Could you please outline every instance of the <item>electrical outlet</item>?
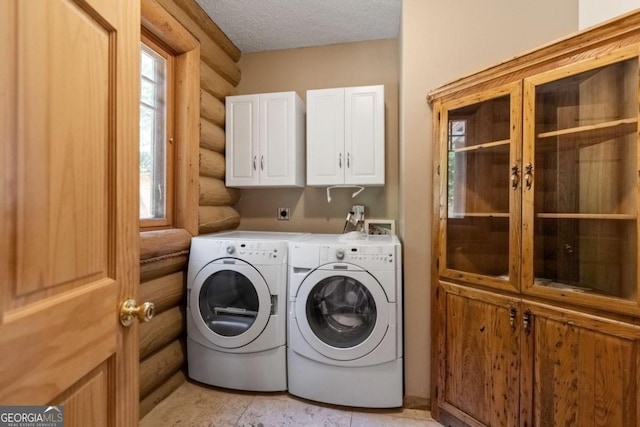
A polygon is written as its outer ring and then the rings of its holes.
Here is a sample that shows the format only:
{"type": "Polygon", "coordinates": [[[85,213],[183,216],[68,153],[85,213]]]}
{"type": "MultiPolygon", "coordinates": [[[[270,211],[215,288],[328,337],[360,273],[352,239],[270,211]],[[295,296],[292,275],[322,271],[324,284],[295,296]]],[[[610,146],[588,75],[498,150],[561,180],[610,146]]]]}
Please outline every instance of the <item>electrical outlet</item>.
{"type": "Polygon", "coordinates": [[[289,208],[278,208],[277,211],[277,220],[284,220],[288,221],[290,219],[290,215],[289,208]]]}

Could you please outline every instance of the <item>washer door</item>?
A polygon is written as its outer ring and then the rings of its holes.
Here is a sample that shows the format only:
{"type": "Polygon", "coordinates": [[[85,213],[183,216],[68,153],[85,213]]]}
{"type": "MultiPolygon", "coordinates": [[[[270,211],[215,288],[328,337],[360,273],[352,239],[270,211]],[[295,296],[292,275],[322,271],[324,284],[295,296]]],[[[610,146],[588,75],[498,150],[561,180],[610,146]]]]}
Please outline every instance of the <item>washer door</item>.
{"type": "Polygon", "coordinates": [[[236,259],[221,259],[206,265],[196,276],[191,291],[189,304],[197,327],[204,336],[214,344],[226,348],[236,348],[244,346],[255,340],[262,332],[268,323],[271,312],[271,301],[269,289],[262,275],[251,265],[236,259]]]}
{"type": "Polygon", "coordinates": [[[362,270],[326,270],[330,265],[310,273],[301,283],[295,304],[295,310],[297,325],[303,337],[318,352],[328,358],[344,361],[361,358],[375,349],[383,339],[387,331],[389,322],[388,302],[382,287],[372,275],[362,270]]]}

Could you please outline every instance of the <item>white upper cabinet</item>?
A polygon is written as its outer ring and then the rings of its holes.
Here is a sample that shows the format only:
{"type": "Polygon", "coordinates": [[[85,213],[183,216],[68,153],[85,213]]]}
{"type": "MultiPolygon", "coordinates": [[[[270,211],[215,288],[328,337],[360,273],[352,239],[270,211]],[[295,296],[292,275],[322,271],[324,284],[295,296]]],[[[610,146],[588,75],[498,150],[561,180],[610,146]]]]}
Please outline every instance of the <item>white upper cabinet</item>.
{"type": "Polygon", "coordinates": [[[307,185],[317,186],[346,185],[385,185],[384,85],[313,90],[307,91],[307,185]]]}
{"type": "Polygon", "coordinates": [[[226,97],[226,185],[230,187],[303,187],[305,183],[304,142],[304,122],[305,110],[303,102],[295,92],[282,92],[276,93],[232,96],[226,97]]]}
{"type": "Polygon", "coordinates": [[[344,183],[344,168],[345,164],[344,151],[345,109],[344,88],[333,89],[311,90],[307,92],[307,185],[335,185],[344,183]]]}

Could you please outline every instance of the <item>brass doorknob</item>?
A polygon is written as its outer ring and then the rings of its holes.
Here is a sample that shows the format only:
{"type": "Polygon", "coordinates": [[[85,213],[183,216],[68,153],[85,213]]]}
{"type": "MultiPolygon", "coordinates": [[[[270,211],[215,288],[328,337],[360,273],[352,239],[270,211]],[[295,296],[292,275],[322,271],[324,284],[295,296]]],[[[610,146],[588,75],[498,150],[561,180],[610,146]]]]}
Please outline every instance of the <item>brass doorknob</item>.
{"type": "Polygon", "coordinates": [[[120,321],[123,326],[130,326],[136,317],[141,322],[146,322],[152,319],[155,313],[155,305],[150,302],[146,302],[138,306],[135,299],[127,299],[120,305],[120,321]]]}

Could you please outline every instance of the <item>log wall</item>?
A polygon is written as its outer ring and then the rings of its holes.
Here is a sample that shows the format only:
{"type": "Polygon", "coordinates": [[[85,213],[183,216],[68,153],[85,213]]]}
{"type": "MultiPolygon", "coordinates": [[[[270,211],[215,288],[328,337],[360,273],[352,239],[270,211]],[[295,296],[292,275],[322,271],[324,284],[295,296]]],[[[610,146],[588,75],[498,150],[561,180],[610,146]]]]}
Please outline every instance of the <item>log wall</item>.
{"type": "MultiPolygon", "coordinates": [[[[235,88],[240,80],[240,71],[236,63],[240,57],[240,52],[204,12],[194,0],[142,0],[151,9],[161,7],[200,42],[200,117],[199,180],[194,180],[186,185],[198,186],[199,202],[188,209],[198,214],[198,233],[202,234],[236,228],[240,221],[239,213],[233,208],[240,196],[238,190],[226,188],[224,184],[225,170],[225,135],[224,131],[225,115],[225,96],[236,94],[235,88]]],[[[185,309],[186,272],[190,243],[192,234],[182,229],[141,232],[140,279],[139,301],[154,301],[157,316],[149,322],[140,325],[140,416],[143,417],[165,398],[178,388],[186,380],[185,309]]]]}
{"type": "Polygon", "coordinates": [[[233,208],[239,197],[238,191],[225,189],[224,183],[225,167],[224,162],[225,140],[224,132],[225,116],[225,96],[237,94],[236,87],[240,80],[240,71],[236,63],[240,57],[239,51],[201,9],[194,0],[157,0],[160,4],[195,36],[201,42],[200,83],[201,96],[200,111],[200,172],[199,233],[203,234],[235,228],[240,224],[239,213],[233,208]]]}
{"type": "Polygon", "coordinates": [[[186,380],[185,314],[186,272],[191,235],[183,229],[141,232],[141,248],[139,301],[149,301],[155,303],[155,317],[149,322],[140,324],[139,330],[140,342],[140,418],[145,415],[186,380]]]}

